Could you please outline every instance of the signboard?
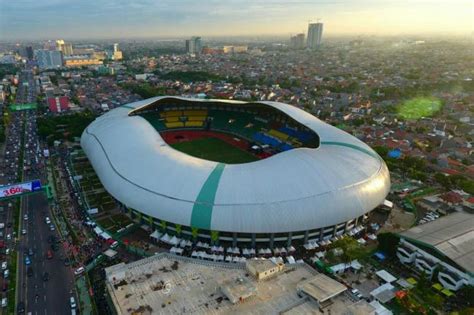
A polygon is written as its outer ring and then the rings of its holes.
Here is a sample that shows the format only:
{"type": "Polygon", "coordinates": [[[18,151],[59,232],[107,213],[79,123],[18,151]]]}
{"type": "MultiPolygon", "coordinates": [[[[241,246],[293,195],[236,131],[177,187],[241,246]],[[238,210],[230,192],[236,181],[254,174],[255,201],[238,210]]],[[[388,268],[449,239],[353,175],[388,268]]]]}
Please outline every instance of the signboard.
{"type": "Polygon", "coordinates": [[[10,110],[14,111],[29,110],[33,109],[37,109],[38,106],[37,103],[26,103],[22,104],[11,104],[10,106],[10,110]]]}
{"type": "Polygon", "coordinates": [[[24,194],[40,191],[42,188],[40,180],[33,180],[33,181],[16,184],[7,186],[4,186],[0,187],[0,198],[6,198],[24,194]]]}

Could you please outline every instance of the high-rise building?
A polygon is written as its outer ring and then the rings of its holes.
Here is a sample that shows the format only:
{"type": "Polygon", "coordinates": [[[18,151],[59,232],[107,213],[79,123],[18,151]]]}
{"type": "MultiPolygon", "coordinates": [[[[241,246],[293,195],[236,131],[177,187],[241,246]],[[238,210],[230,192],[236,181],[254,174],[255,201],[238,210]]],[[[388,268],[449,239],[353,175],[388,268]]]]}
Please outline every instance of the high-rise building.
{"type": "Polygon", "coordinates": [[[311,49],[315,49],[319,47],[321,45],[323,28],[323,23],[309,23],[308,27],[307,46],[307,47],[311,49]]]}
{"type": "Polygon", "coordinates": [[[186,52],[190,54],[200,54],[202,51],[202,44],[201,37],[198,37],[194,36],[190,38],[192,39],[186,40],[186,52]]]}
{"type": "Polygon", "coordinates": [[[119,45],[118,43],[114,43],[113,46],[113,52],[112,59],[115,60],[121,60],[123,58],[122,51],[119,50],[119,45]]]}
{"type": "Polygon", "coordinates": [[[293,49],[304,49],[305,45],[305,35],[304,33],[300,33],[290,37],[290,47],[293,49]]]}
{"type": "Polygon", "coordinates": [[[56,42],[51,40],[47,40],[49,41],[44,42],[43,48],[46,50],[56,50],[56,42]]]}
{"type": "Polygon", "coordinates": [[[64,56],[68,56],[73,55],[73,51],[72,44],[68,43],[67,43],[63,40],[56,40],[56,50],[60,51],[62,52],[64,56]]]}
{"type": "Polygon", "coordinates": [[[63,66],[63,56],[61,51],[40,49],[41,50],[35,50],[34,53],[34,57],[38,63],[38,66],[42,69],[58,68],[63,66]]]}
{"type": "Polygon", "coordinates": [[[33,50],[31,46],[24,46],[19,49],[20,56],[29,60],[32,60],[34,56],[33,54],[33,50]]]}

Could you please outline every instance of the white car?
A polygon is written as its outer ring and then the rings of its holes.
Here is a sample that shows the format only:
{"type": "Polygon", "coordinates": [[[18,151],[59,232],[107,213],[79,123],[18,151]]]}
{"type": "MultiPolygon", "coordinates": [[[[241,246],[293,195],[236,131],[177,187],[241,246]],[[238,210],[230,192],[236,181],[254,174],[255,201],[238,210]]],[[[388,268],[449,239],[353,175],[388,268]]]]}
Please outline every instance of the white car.
{"type": "Polygon", "coordinates": [[[71,309],[75,309],[77,306],[75,300],[75,298],[74,297],[70,297],[70,303],[71,309]]]}
{"type": "Polygon", "coordinates": [[[52,224],[50,224],[50,231],[54,231],[55,230],[55,226],[52,224]]]}
{"type": "Polygon", "coordinates": [[[355,288],[351,290],[351,293],[359,299],[361,299],[363,297],[359,290],[355,288]]]}
{"type": "Polygon", "coordinates": [[[7,234],[7,238],[6,236],[7,240],[11,240],[11,234],[7,234]]]}
{"type": "Polygon", "coordinates": [[[2,261],[1,268],[2,270],[6,270],[7,268],[7,263],[5,260],[3,263],[2,261]]]}
{"type": "Polygon", "coordinates": [[[7,307],[8,302],[7,304],[7,298],[5,297],[6,298],[2,298],[1,304],[2,308],[3,308],[7,307]]]}
{"type": "Polygon", "coordinates": [[[26,213],[23,218],[25,219],[23,220],[28,220],[28,216],[26,213]]]}
{"type": "Polygon", "coordinates": [[[81,274],[85,271],[85,268],[84,267],[80,267],[74,271],[74,274],[77,276],[81,274]]]}
{"type": "Polygon", "coordinates": [[[5,270],[3,274],[4,278],[7,279],[9,275],[9,270],[5,270]]]}
{"type": "Polygon", "coordinates": [[[45,220],[46,224],[50,224],[51,222],[50,218],[48,217],[46,217],[45,220]]]}
{"type": "Polygon", "coordinates": [[[22,229],[21,233],[23,234],[21,235],[26,235],[27,233],[26,229],[22,229]]]}

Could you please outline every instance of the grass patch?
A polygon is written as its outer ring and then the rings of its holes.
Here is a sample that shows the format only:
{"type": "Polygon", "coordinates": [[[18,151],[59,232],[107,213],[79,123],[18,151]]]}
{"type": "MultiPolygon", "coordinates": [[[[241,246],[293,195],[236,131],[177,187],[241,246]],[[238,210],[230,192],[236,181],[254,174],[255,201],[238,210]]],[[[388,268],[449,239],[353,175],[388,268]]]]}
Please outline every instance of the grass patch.
{"type": "Polygon", "coordinates": [[[204,138],[191,141],[171,144],[171,147],[190,155],[203,159],[230,164],[235,164],[251,162],[258,160],[258,158],[247,152],[235,147],[228,143],[220,139],[214,138],[204,138]]]}
{"type": "Polygon", "coordinates": [[[408,120],[414,120],[419,119],[423,117],[430,117],[440,110],[442,106],[442,101],[436,98],[422,97],[418,97],[406,101],[401,104],[398,109],[398,113],[401,118],[408,120]]]}

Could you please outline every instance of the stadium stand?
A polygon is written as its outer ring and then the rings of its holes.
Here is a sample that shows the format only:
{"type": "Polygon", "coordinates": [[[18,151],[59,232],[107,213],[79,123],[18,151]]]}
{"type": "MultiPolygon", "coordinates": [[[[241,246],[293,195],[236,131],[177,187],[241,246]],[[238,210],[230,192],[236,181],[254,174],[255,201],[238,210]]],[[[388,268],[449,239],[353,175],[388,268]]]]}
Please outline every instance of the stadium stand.
{"type": "Polygon", "coordinates": [[[147,114],[142,114],[142,117],[146,119],[158,132],[160,132],[166,129],[166,127],[162,120],[157,114],[153,113],[145,113],[147,114]]]}
{"type": "Polygon", "coordinates": [[[312,138],[314,137],[311,133],[304,131],[300,131],[287,127],[282,127],[278,129],[280,130],[279,131],[299,140],[299,141],[303,143],[308,141],[312,138]]]}
{"type": "Polygon", "coordinates": [[[175,116],[182,116],[182,111],[179,111],[171,110],[169,111],[164,111],[160,113],[160,116],[163,118],[175,116]]]}
{"type": "Polygon", "coordinates": [[[184,123],[182,122],[170,122],[168,123],[169,122],[165,123],[166,128],[175,128],[184,127],[184,123]]]}
{"type": "Polygon", "coordinates": [[[185,122],[185,127],[202,127],[203,125],[203,121],[189,121],[185,122]]]}
{"type": "Polygon", "coordinates": [[[167,123],[177,122],[181,121],[180,118],[181,117],[173,116],[169,116],[171,117],[166,117],[165,120],[167,123]]]}
{"type": "Polygon", "coordinates": [[[279,121],[274,120],[267,115],[262,115],[256,112],[230,108],[229,107],[221,109],[209,108],[208,110],[198,109],[188,109],[176,110],[175,106],[174,109],[165,109],[164,111],[148,112],[141,114],[159,132],[169,129],[190,128],[198,129],[203,128],[207,131],[220,131],[236,135],[238,137],[257,144],[270,146],[271,150],[265,149],[266,153],[274,154],[275,152],[286,151],[306,145],[317,137],[313,133],[284,125],[279,121]]]}

